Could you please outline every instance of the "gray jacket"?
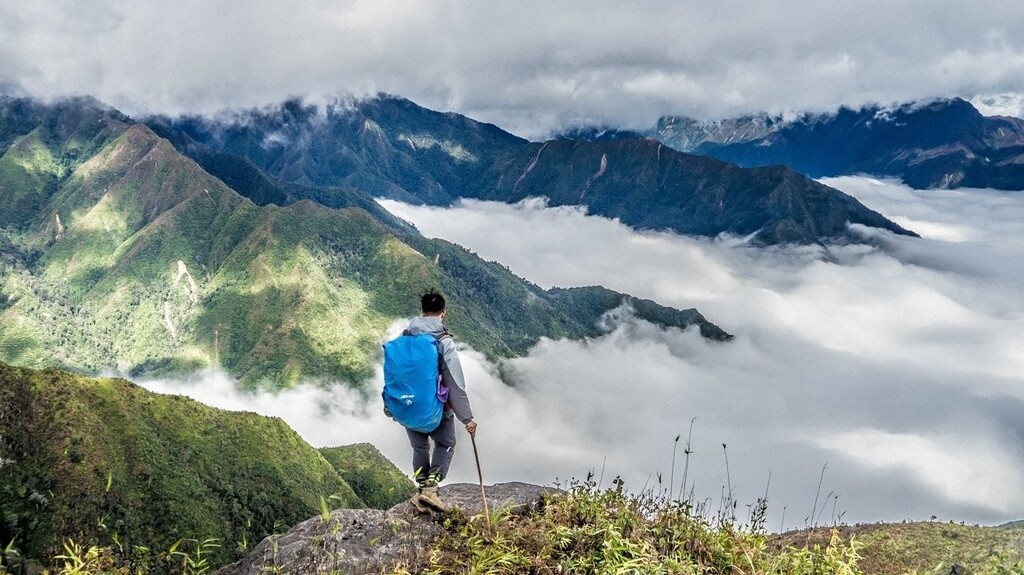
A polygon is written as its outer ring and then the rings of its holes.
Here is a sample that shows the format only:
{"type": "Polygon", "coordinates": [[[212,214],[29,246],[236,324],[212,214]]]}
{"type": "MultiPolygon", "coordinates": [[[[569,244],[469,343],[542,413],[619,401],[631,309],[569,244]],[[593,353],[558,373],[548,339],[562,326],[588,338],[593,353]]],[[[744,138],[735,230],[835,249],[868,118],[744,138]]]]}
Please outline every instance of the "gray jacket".
{"type": "MultiPolygon", "coordinates": [[[[473,415],[468,396],[466,392],[465,378],[453,338],[450,335],[439,339],[442,350],[441,372],[442,382],[449,390],[448,405],[461,422],[466,423],[473,419],[473,415]]],[[[422,316],[414,318],[407,328],[407,332],[412,335],[429,333],[437,337],[447,332],[439,317],[431,316],[422,316]]]]}

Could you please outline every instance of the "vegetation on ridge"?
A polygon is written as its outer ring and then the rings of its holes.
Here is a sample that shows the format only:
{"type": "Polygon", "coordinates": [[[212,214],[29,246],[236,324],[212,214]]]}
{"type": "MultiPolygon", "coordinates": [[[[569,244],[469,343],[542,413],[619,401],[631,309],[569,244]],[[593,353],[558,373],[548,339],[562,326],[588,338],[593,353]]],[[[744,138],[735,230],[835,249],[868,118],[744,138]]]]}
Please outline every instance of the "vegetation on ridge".
{"type": "MultiPolygon", "coordinates": [[[[834,529],[843,541],[856,540],[860,548],[861,559],[859,563],[865,572],[874,575],[900,575],[904,573],[916,573],[920,575],[949,575],[955,565],[959,565],[967,575],[990,573],[1002,575],[1024,575],[1024,525],[1011,525],[997,527],[973,526],[946,522],[918,522],[841,525],[834,529]]],[[[816,528],[777,535],[770,538],[770,543],[777,547],[791,546],[802,547],[824,544],[831,536],[832,529],[816,528]]]]}
{"type": "Polygon", "coordinates": [[[540,512],[520,514],[510,509],[496,512],[489,523],[479,518],[468,520],[456,516],[447,523],[445,532],[429,559],[429,565],[417,572],[434,575],[464,573],[534,574],[550,573],[605,574],[611,573],[760,574],[799,575],[859,575],[857,545],[834,538],[829,545],[800,549],[771,547],[763,530],[763,504],[756,508],[750,525],[742,526],[729,516],[710,517],[686,502],[672,501],[651,494],[629,495],[619,479],[611,489],[600,490],[591,482],[575,485],[566,493],[549,496],[540,512]]]}
{"type": "MultiPolygon", "coordinates": [[[[215,409],[182,397],[154,394],[122,379],[91,379],[56,370],[37,371],[0,364],[0,541],[11,544],[25,557],[43,561],[61,552],[61,542],[69,538],[81,544],[167,549],[180,538],[218,539],[222,547],[208,551],[211,561],[224,563],[239,556],[264,537],[320,512],[323,505],[364,508],[365,504],[334,467],[360,466],[365,459],[347,461],[344,450],[335,451],[334,466],[279,419],[215,409]]],[[[402,475],[382,456],[369,463],[384,478],[402,475]]],[[[390,489],[385,483],[362,482],[360,489],[372,500],[391,495],[374,493],[373,488],[390,489]]]]}
{"type": "Polygon", "coordinates": [[[956,564],[964,575],[1024,575],[1024,527],[1009,525],[1001,527],[975,527],[934,522],[827,527],[776,535],[765,533],[763,520],[767,502],[758,500],[745,524],[726,514],[712,515],[686,501],[670,500],[650,493],[630,495],[618,479],[612,488],[600,490],[591,482],[572,485],[567,493],[550,496],[538,514],[521,514],[509,509],[493,514],[488,523],[481,516],[469,519],[456,513],[449,516],[443,536],[429,557],[429,565],[407,571],[434,575],[464,573],[534,574],[543,573],[656,573],[774,575],[894,575],[909,574],[948,575],[956,564]]]}
{"type": "Polygon", "coordinates": [[[319,452],[331,464],[367,507],[378,509],[387,509],[410,498],[416,491],[415,485],[409,477],[401,471],[374,446],[368,442],[343,446],[319,448],[319,452]]]}

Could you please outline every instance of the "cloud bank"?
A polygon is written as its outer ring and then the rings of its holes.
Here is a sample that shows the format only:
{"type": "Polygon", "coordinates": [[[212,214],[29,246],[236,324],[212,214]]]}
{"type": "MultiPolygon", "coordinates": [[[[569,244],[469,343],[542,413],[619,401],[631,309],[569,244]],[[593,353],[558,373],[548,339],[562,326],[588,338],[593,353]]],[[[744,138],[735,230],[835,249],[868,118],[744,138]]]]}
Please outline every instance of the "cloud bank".
{"type": "MultiPolygon", "coordinates": [[[[740,510],[769,490],[769,529],[795,528],[812,522],[928,519],[997,523],[1024,516],[1024,334],[1024,196],[979,190],[915,191],[895,183],[859,178],[839,178],[826,181],[923,234],[922,240],[862,229],[875,246],[750,249],[726,240],[699,240],[666,233],[638,232],[571,207],[549,208],[537,199],[513,206],[472,201],[447,209],[383,203],[427,234],[453,240],[543,286],[602,285],[678,307],[694,307],[738,337],[728,344],[712,344],[692,332],[660,329],[620,311],[609,318],[610,333],[584,342],[542,340],[527,356],[495,367],[473,350],[463,349],[470,395],[481,426],[478,437],[485,480],[549,483],[595,472],[606,483],[620,474],[634,490],[650,487],[681,491],[688,428],[695,417],[686,489],[716,510],[726,485],[731,485],[740,510]],[[825,465],[822,492],[816,489],[825,465]]],[[[195,386],[150,382],[149,388],[186,393],[214,405],[281,416],[316,446],[371,441],[403,468],[411,454],[403,430],[382,415],[375,397],[364,405],[356,393],[307,387],[280,395],[239,396],[227,381],[214,379],[195,386]]],[[[467,438],[462,431],[451,480],[475,482],[477,476],[467,438]]]]}
{"type": "Polygon", "coordinates": [[[581,122],[647,129],[659,115],[672,113],[710,119],[757,111],[828,110],[843,104],[887,103],[952,96],[974,97],[996,111],[1009,111],[1024,91],[1024,14],[1015,0],[987,0],[966,4],[927,1],[828,3],[806,0],[767,3],[646,1],[627,5],[617,2],[431,2],[364,0],[342,3],[319,0],[297,3],[187,0],[170,9],[154,0],[127,3],[110,0],[81,4],[45,0],[0,5],[0,87],[39,96],[91,94],[128,112],[205,112],[277,102],[293,94],[316,99],[348,92],[358,96],[384,91],[408,97],[429,107],[460,112],[532,138],[581,122]]]}
{"type": "Polygon", "coordinates": [[[898,184],[862,178],[839,178],[826,181],[923,235],[924,239],[905,238],[861,228],[877,246],[811,247],[758,250],[661,233],[637,233],[611,220],[586,216],[579,208],[546,208],[538,200],[515,206],[471,201],[449,210],[387,203],[387,207],[417,225],[425,235],[447,237],[543,286],[599,284],[678,307],[694,307],[738,337],[728,346],[709,346],[680,334],[646,328],[626,337],[622,327],[606,339],[584,345],[548,341],[515,365],[533,385],[628,390],[628,399],[606,402],[585,416],[565,402],[556,405],[588,421],[608,421],[607,405],[622,406],[611,433],[635,438],[605,445],[621,445],[622,465],[633,472],[668,469],[670,441],[697,416],[698,462],[711,468],[698,477],[705,487],[721,486],[721,443],[728,444],[734,484],[751,502],[771,469],[775,503],[795,507],[788,516],[800,520],[809,515],[820,467],[828,462],[824,485],[839,494],[849,520],[902,519],[906,517],[998,521],[1023,515],[1024,482],[1016,471],[1024,461],[1024,300],[1024,196],[980,190],[915,191],[898,184]]]}

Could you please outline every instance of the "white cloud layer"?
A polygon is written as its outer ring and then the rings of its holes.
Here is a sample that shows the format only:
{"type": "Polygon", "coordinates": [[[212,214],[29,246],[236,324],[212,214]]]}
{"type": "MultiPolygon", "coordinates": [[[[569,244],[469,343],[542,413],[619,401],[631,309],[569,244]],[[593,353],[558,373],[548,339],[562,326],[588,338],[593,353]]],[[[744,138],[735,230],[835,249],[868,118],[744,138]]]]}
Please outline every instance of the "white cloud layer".
{"type": "Polygon", "coordinates": [[[532,382],[585,380],[588,390],[607,377],[630,390],[642,384],[640,397],[626,400],[629,423],[613,426],[619,432],[641,435],[640,444],[620,441],[623,466],[641,472],[669,468],[670,440],[697,416],[696,432],[707,442],[696,450],[701,464],[712,468],[700,481],[720,487],[721,442],[729,445],[733,482],[751,502],[771,468],[776,504],[790,505],[807,517],[821,465],[829,463],[825,485],[839,493],[848,519],[865,520],[939,517],[990,522],[1024,516],[1024,482],[1017,472],[1024,460],[1024,265],[1024,195],[981,190],[915,191],[894,183],[862,178],[837,178],[826,181],[925,235],[917,240],[861,228],[880,247],[786,248],[760,250],[660,233],[637,233],[611,220],[586,216],[576,208],[545,208],[537,200],[517,206],[470,201],[450,210],[386,203],[429,236],[444,236],[544,286],[599,284],[678,307],[695,307],[738,337],[728,345],[704,345],[683,335],[648,330],[645,336],[624,336],[623,329],[589,346],[550,341],[516,364],[532,382]],[[626,357],[642,357],[642,371],[633,376],[634,362],[606,358],[622,348],[626,357]]]}
{"type": "MultiPolygon", "coordinates": [[[[1024,517],[1024,323],[1024,195],[980,190],[915,191],[894,183],[861,178],[827,180],[889,216],[900,217],[926,237],[919,240],[863,229],[880,247],[857,246],[756,249],[662,233],[633,231],[612,220],[588,216],[574,207],[548,208],[536,200],[515,206],[470,201],[448,209],[385,203],[388,209],[413,222],[427,235],[453,240],[543,286],[601,285],[678,307],[694,307],[738,337],[728,344],[710,344],[691,331],[663,330],[619,313],[608,336],[584,342],[542,340],[526,358],[506,362],[500,370],[470,350],[463,350],[470,393],[480,424],[478,440],[486,481],[521,480],[546,483],[604,469],[604,483],[619,474],[635,489],[682,482],[684,446],[691,418],[696,418],[688,477],[697,496],[716,508],[725,485],[731,484],[741,508],[761,495],[771,473],[769,528],[802,527],[812,515],[821,523],[845,511],[844,521],[927,519],[995,523],[1024,517]],[[817,509],[812,513],[820,473],[827,464],[817,509]],[[675,435],[681,435],[674,474],[672,460],[675,435]],[[727,476],[722,444],[726,443],[731,477],[727,476]]],[[[226,379],[195,385],[148,383],[149,388],[183,392],[218,406],[280,415],[316,446],[371,441],[400,466],[407,467],[410,451],[402,429],[382,415],[375,397],[363,408],[357,394],[306,387],[280,395],[238,396],[226,379]]],[[[475,482],[476,474],[467,435],[461,434],[451,480],[475,482]]]]}
{"type": "Polygon", "coordinates": [[[461,112],[528,136],[539,136],[568,124],[601,123],[630,128],[648,128],[659,115],[673,112],[707,119],[757,111],[828,110],[843,104],[886,103],[951,96],[971,97],[1005,113],[1024,90],[1024,14],[1016,0],[984,0],[967,4],[914,0],[896,3],[879,0],[845,3],[792,0],[771,3],[674,1],[614,2],[417,2],[410,0],[358,0],[350,2],[183,1],[171,7],[157,1],[69,3],[57,0],[0,4],[0,88],[42,96],[91,94],[128,112],[210,111],[277,102],[293,94],[318,99],[346,92],[361,95],[385,91],[405,96],[430,107],[461,112]]]}

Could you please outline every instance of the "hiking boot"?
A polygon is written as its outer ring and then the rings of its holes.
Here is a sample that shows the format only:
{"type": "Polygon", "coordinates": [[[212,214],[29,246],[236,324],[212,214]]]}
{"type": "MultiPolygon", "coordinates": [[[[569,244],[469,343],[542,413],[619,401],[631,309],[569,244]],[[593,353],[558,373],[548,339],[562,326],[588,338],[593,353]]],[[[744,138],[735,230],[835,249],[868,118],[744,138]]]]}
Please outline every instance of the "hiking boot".
{"type": "Polygon", "coordinates": [[[432,512],[431,507],[427,506],[422,500],[422,493],[417,493],[410,498],[409,502],[416,510],[418,512],[422,514],[427,514],[432,512]]]}
{"type": "Polygon", "coordinates": [[[413,498],[419,503],[428,506],[432,509],[442,512],[447,511],[447,505],[442,501],[438,495],[438,489],[437,485],[429,485],[422,488],[419,494],[413,498]]]}

